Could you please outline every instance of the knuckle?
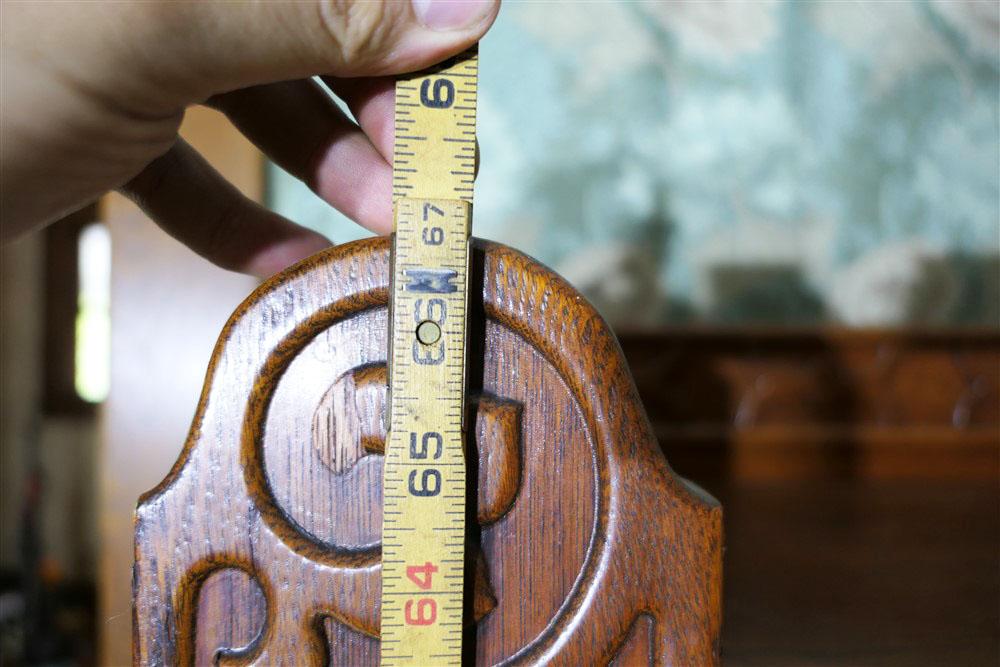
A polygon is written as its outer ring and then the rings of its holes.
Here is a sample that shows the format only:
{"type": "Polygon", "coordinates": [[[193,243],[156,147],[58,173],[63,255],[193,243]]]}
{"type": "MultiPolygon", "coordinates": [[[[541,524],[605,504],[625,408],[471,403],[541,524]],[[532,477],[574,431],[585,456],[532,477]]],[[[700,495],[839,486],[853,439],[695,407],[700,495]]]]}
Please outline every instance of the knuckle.
{"type": "Polygon", "coordinates": [[[121,187],[121,191],[139,206],[145,208],[151,204],[162,187],[177,171],[179,167],[179,161],[175,149],[170,149],[154,159],[137,174],[121,187]]]}
{"type": "Polygon", "coordinates": [[[406,4],[387,0],[362,1],[354,0],[324,0],[319,6],[324,26],[337,49],[344,65],[351,70],[362,68],[376,60],[390,46],[396,27],[400,22],[401,10],[406,4]]]}
{"type": "Polygon", "coordinates": [[[232,271],[242,271],[244,263],[244,258],[239,250],[240,240],[245,238],[246,231],[252,227],[247,224],[246,206],[239,195],[233,195],[205,222],[205,235],[198,252],[221,268],[232,271]]]}

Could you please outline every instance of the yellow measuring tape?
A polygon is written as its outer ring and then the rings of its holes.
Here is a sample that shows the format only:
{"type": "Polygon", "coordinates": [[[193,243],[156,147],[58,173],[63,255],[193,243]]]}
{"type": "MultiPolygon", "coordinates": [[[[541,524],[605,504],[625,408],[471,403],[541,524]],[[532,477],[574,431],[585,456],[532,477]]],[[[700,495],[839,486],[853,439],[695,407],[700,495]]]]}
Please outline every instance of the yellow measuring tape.
{"type": "Polygon", "coordinates": [[[396,86],[394,162],[393,166],[395,213],[393,251],[389,377],[389,433],[384,462],[382,558],[381,665],[440,665],[461,664],[466,490],[464,427],[463,423],[469,243],[476,145],[475,136],[478,60],[475,48],[433,69],[399,79],[396,86]]]}

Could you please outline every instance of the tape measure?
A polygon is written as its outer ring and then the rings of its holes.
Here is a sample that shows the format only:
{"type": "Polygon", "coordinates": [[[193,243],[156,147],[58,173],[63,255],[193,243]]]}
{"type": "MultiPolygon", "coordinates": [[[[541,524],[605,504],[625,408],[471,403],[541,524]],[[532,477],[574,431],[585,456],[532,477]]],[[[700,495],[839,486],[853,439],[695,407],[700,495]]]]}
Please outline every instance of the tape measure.
{"type": "Polygon", "coordinates": [[[476,142],[475,134],[478,60],[475,48],[433,68],[398,80],[396,88],[393,176],[395,210],[390,322],[388,437],[384,461],[382,554],[381,665],[461,665],[466,497],[464,414],[466,323],[469,249],[476,142]]]}

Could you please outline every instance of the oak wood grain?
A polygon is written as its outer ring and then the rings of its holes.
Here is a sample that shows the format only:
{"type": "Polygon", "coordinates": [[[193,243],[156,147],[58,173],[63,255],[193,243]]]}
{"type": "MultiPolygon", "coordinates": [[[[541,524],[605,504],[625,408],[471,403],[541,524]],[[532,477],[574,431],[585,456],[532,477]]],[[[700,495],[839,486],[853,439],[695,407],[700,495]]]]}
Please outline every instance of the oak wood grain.
{"type": "MultiPolygon", "coordinates": [[[[212,652],[219,664],[377,664],[381,506],[380,412],[386,399],[378,389],[386,349],[389,248],[385,239],[350,243],[317,255],[264,284],[239,307],[223,331],[209,367],[204,392],[180,459],[161,484],[142,497],[136,516],[134,661],[138,664],[195,664],[212,652]],[[238,608],[246,621],[234,625],[229,617],[238,608]]],[[[662,456],[615,337],[597,313],[565,281],[523,255],[499,245],[477,242],[474,253],[468,383],[475,419],[468,442],[470,479],[478,479],[469,551],[478,563],[467,583],[471,619],[477,620],[465,644],[477,664],[645,664],[710,665],[719,661],[722,536],[720,507],[708,495],[675,476],[662,456]]]]}
{"type": "MultiPolygon", "coordinates": [[[[257,285],[255,279],[219,269],[165,233],[122,195],[111,192],[100,200],[101,217],[110,226],[112,251],[111,296],[110,395],[98,411],[100,442],[96,462],[99,561],[97,627],[99,643],[98,664],[118,667],[129,664],[132,654],[132,570],[134,534],[131,523],[137,496],[158,482],[176,458],[197,401],[214,340],[235,306],[257,285]]],[[[180,134],[233,185],[254,201],[264,201],[264,156],[220,113],[200,105],[186,110],[180,134]]]]}

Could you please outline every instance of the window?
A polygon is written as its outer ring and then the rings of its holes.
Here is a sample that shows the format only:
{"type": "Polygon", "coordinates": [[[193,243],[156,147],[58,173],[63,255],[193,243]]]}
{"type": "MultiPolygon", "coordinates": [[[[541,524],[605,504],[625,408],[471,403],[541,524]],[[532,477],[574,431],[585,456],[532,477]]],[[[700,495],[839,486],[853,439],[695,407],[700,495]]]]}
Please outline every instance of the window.
{"type": "Polygon", "coordinates": [[[111,259],[110,236],[107,227],[97,221],[97,206],[90,206],[55,223],[45,230],[44,291],[44,407],[47,414],[89,414],[96,403],[103,401],[109,389],[110,311],[110,275],[111,259]]]}

